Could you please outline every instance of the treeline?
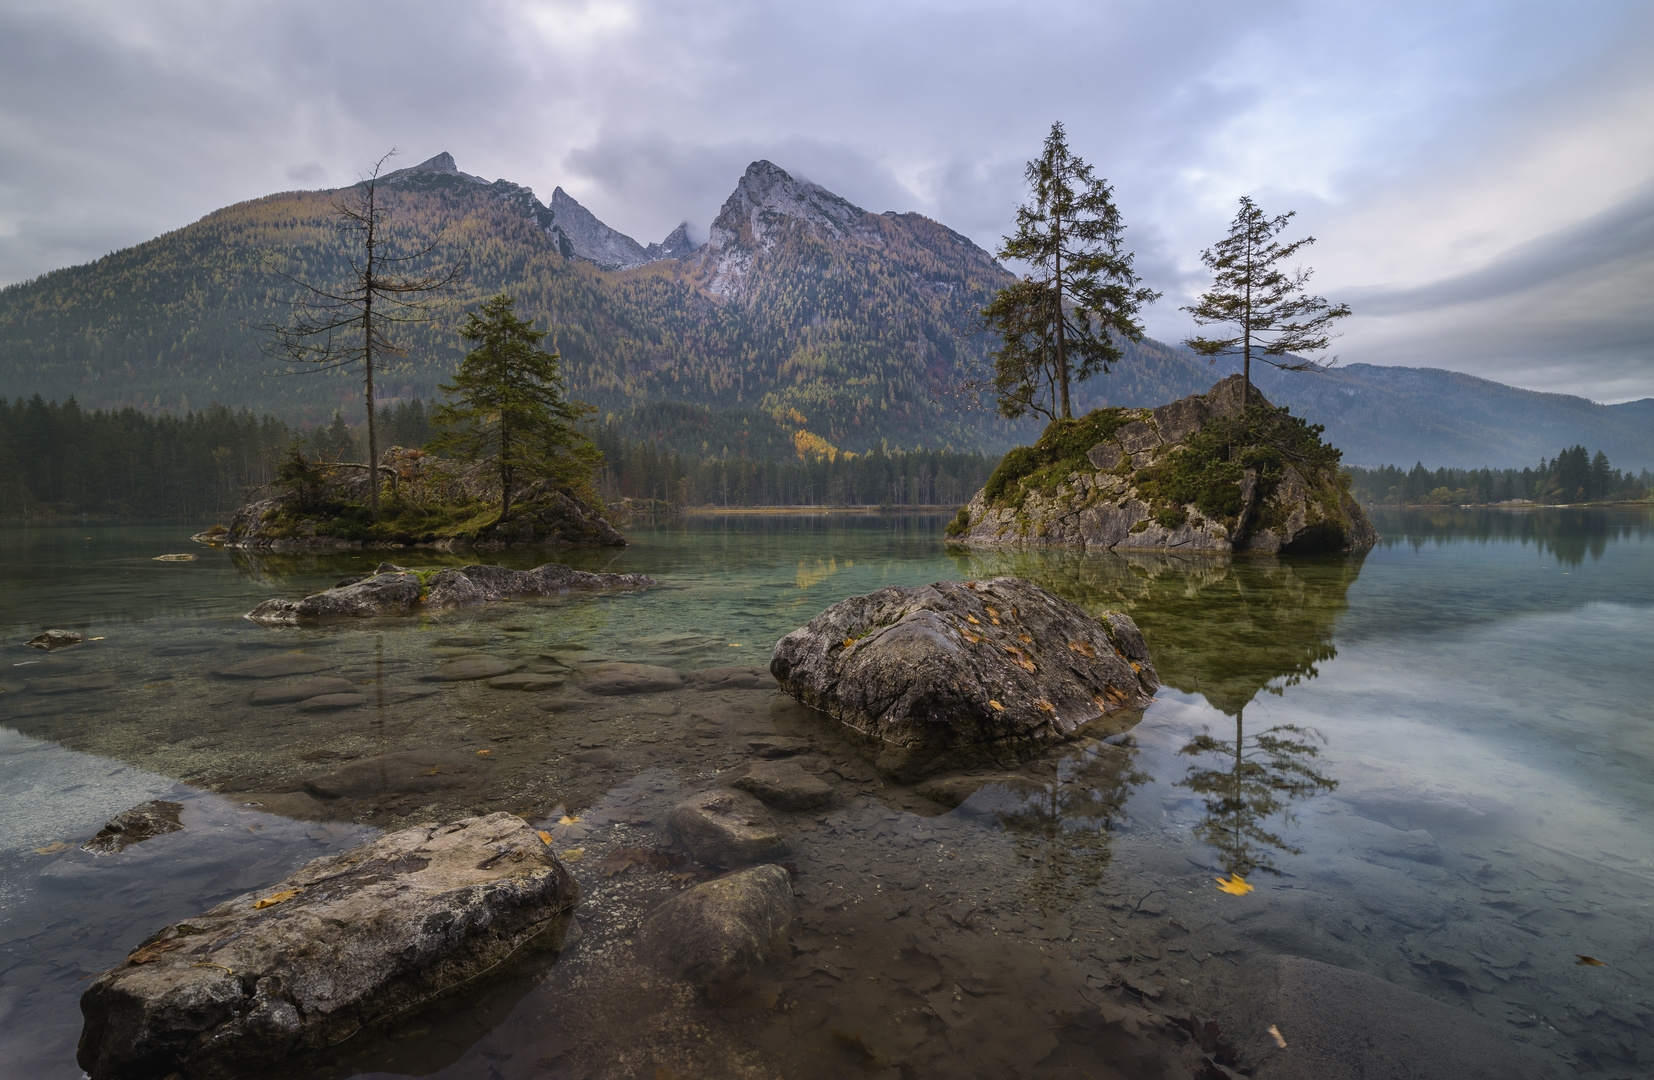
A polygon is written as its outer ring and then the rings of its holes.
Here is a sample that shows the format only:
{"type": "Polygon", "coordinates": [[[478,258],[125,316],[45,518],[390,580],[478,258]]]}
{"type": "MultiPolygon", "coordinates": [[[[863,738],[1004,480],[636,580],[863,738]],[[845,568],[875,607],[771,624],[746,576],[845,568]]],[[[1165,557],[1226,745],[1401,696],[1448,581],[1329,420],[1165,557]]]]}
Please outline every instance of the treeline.
{"type": "MultiPolygon", "coordinates": [[[[140,412],[135,408],[84,411],[72,397],[61,405],[38,396],[0,402],[0,520],[78,515],[203,518],[227,515],[273,478],[279,461],[296,438],[312,457],[356,462],[365,459],[365,425],[352,425],[336,412],[331,424],[303,431],[276,419],[218,405],[178,416],[140,412]]],[[[709,460],[676,452],[649,439],[630,440],[623,429],[609,423],[593,432],[607,459],[598,483],[605,500],[656,500],[667,505],[955,505],[967,501],[992,472],[999,459],[979,454],[938,451],[853,455],[736,457],[709,460]]],[[[416,398],[378,411],[381,446],[423,446],[433,435],[425,403],[416,398]]]]}
{"type": "Polygon", "coordinates": [[[1583,445],[1576,445],[1547,460],[1542,458],[1537,467],[1519,469],[1479,469],[1441,468],[1431,471],[1418,463],[1409,471],[1392,465],[1371,469],[1354,466],[1345,467],[1352,479],[1352,493],[1362,504],[1416,505],[1483,504],[1522,500],[1546,503],[1641,500],[1654,485],[1654,475],[1646,468],[1639,473],[1614,469],[1604,451],[1591,454],[1583,445]]]}
{"type": "Polygon", "coordinates": [[[807,455],[804,459],[744,458],[699,459],[677,453],[652,441],[628,441],[612,425],[599,428],[595,439],[606,460],[597,485],[606,502],[614,503],[624,498],[655,501],[671,506],[729,506],[959,505],[968,501],[998,466],[998,456],[946,451],[883,452],[880,448],[866,454],[807,455]]]}

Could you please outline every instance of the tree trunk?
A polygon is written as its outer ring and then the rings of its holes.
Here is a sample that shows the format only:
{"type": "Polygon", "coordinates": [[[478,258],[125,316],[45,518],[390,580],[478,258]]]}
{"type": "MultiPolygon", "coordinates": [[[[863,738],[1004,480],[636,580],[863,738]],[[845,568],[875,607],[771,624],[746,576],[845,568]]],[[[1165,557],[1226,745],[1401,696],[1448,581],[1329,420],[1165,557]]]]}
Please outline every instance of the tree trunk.
{"type": "Polygon", "coordinates": [[[1069,373],[1066,361],[1064,325],[1062,303],[1064,290],[1061,263],[1061,217],[1054,215],[1053,231],[1055,243],[1054,278],[1054,296],[1056,327],[1056,348],[1060,395],[1060,418],[1071,419],[1069,387],[1069,373]]]}
{"type": "Polygon", "coordinates": [[[372,317],[372,305],[376,284],[376,184],[370,183],[367,190],[368,210],[365,243],[366,256],[365,261],[363,318],[365,387],[368,433],[369,475],[369,501],[370,515],[376,523],[379,519],[379,487],[377,441],[373,377],[373,357],[374,329],[372,317]]]}
{"type": "Polygon", "coordinates": [[[510,464],[509,449],[509,434],[508,425],[502,408],[500,420],[501,431],[500,449],[502,488],[502,507],[500,518],[502,524],[507,520],[511,506],[513,471],[510,464]]]}

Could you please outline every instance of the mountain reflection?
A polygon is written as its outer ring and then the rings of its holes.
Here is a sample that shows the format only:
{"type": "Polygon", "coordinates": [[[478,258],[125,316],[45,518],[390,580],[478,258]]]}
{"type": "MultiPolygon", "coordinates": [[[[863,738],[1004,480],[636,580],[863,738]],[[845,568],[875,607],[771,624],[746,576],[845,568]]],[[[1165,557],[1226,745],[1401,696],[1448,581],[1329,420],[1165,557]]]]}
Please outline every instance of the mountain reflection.
{"type": "Polygon", "coordinates": [[[1142,629],[1163,684],[1202,696],[1216,709],[1236,722],[1232,741],[1204,731],[1179,751],[1194,760],[1180,784],[1204,798],[1204,813],[1196,832],[1220,852],[1225,871],[1242,873],[1273,869],[1272,852],[1297,853],[1276,831],[1293,820],[1289,803],[1337,786],[1313,767],[1324,737],[1316,730],[1280,724],[1255,733],[1246,732],[1244,710],[1262,691],[1279,695],[1288,687],[1318,676],[1318,666],[1336,656],[1335,633],[1338,618],[1348,610],[1348,591],[1360,574],[1366,552],[1327,558],[1284,560],[1214,555],[1084,553],[1040,551],[974,552],[960,558],[972,577],[1012,575],[1032,580],[1095,614],[1106,609],[1125,611],[1142,629]]]}

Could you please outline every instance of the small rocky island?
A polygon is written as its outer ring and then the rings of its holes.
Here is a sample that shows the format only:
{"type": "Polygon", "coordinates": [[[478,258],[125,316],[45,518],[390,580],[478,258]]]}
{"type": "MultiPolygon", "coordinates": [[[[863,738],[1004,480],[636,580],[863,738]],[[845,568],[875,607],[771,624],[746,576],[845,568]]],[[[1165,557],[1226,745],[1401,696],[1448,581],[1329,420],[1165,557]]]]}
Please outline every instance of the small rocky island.
{"type": "Polygon", "coordinates": [[[1372,544],[1379,536],[1349,490],[1348,478],[1338,467],[1341,452],[1320,440],[1320,430],[1267,403],[1253,386],[1250,406],[1243,408],[1241,375],[1224,378],[1204,395],[1193,395],[1154,409],[1101,408],[1079,419],[1054,421],[1034,446],[1011,450],[988,482],[947,528],[951,542],[974,546],[1038,546],[1266,553],[1346,551],[1372,544]]]}
{"type": "Polygon", "coordinates": [[[364,618],[405,615],[527,597],[554,595],[575,591],[639,590],[657,583],[648,575],[593,573],[575,570],[563,564],[547,563],[528,571],[479,564],[419,571],[384,561],[371,574],[343,579],[332,588],[297,600],[276,598],[263,602],[245,615],[247,619],[276,626],[339,618],[364,618]]]}
{"type": "Polygon", "coordinates": [[[625,538],[594,505],[561,486],[541,478],[513,491],[509,519],[500,520],[500,481],[491,461],[466,462],[438,457],[421,450],[393,447],[380,456],[379,475],[384,488],[380,514],[376,519],[368,510],[369,469],[366,465],[290,458],[267,495],[237,509],[228,527],[199,534],[198,539],[225,547],[283,552],[418,547],[450,550],[582,544],[625,546],[625,538]]]}

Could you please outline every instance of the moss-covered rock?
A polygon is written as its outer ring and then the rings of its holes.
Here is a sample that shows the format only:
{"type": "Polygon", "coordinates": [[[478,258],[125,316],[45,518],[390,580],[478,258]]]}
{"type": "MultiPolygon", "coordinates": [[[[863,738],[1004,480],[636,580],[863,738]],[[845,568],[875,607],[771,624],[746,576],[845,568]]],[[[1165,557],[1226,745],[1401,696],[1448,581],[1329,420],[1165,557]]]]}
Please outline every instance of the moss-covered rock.
{"type": "Polygon", "coordinates": [[[1339,467],[1340,452],[1320,440],[1321,430],[1270,404],[1253,388],[1251,405],[1242,408],[1240,376],[1230,376],[1203,395],[1194,395],[1154,409],[1099,409],[1079,419],[1055,421],[1034,445],[1010,451],[989,481],[947,530],[951,542],[981,546],[1055,546],[1212,551],[1288,552],[1349,550],[1371,544],[1378,536],[1349,490],[1349,478],[1339,467]]]}

